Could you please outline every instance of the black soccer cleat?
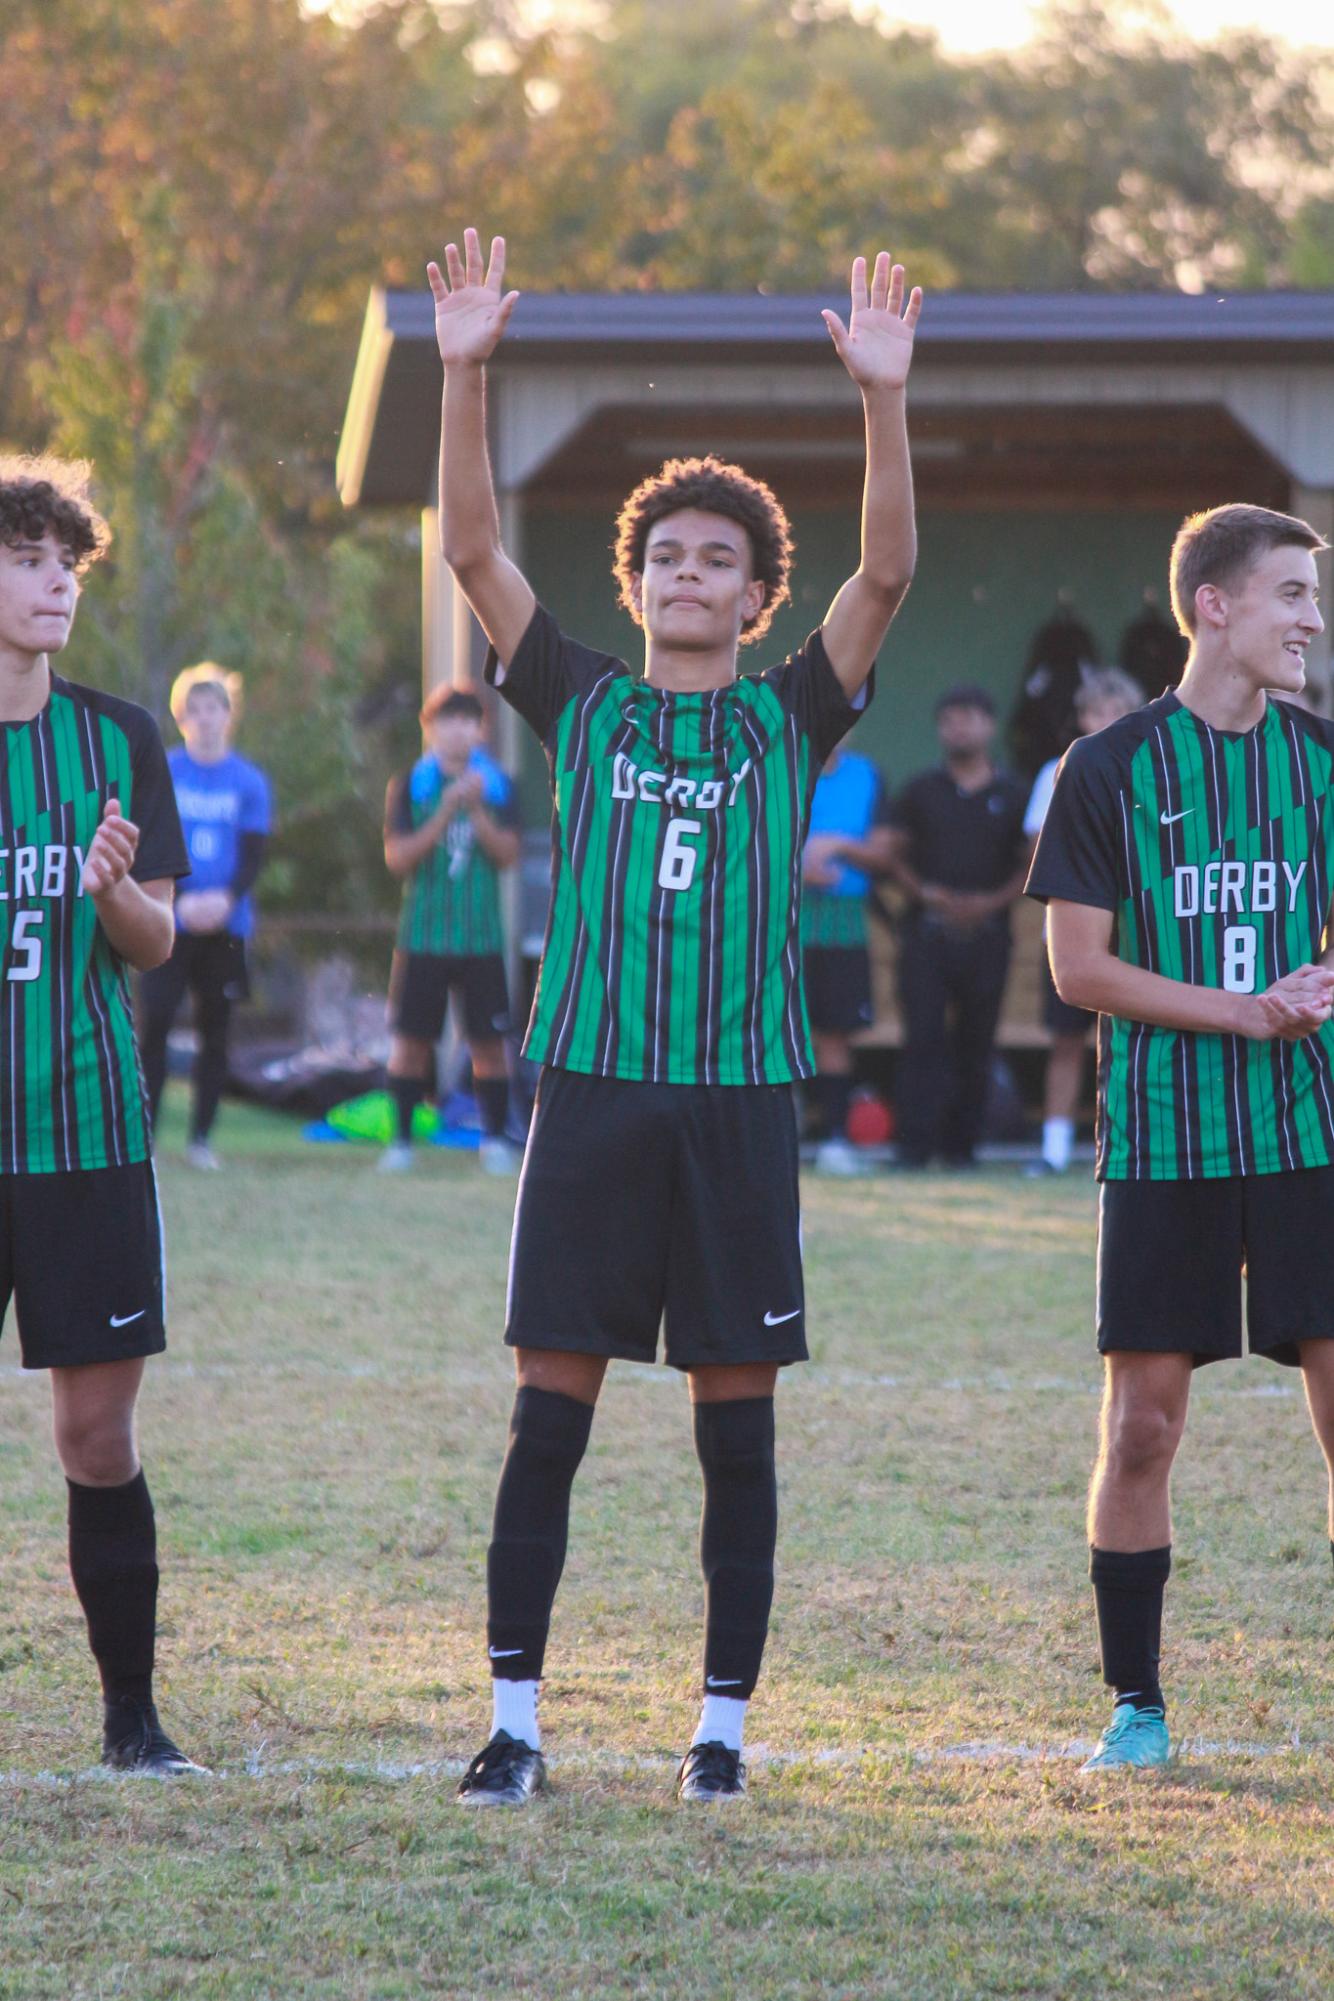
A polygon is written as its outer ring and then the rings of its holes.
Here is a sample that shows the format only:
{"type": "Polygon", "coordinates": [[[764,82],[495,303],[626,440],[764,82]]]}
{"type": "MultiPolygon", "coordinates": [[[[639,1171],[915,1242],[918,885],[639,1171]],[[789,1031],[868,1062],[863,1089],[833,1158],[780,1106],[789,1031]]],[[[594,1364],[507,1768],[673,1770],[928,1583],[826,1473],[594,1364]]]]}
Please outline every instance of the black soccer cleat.
{"type": "Polygon", "coordinates": [[[207,1774],[209,1769],[192,1761],[162,1730],[154,1704],[132,1700],[123,1700],[105,1705],[102,1763],[114,1770],[144,1775],[167,1777],[189,1774],[207,1774]]]}
{"type": "Polygon", "coordinates": [[[522,1740],[516,1740],[502,1729],[497,1732],[472,1762],[460,1782],[457,1797],[462,1805],[483,1807],[523,1805],[548,1789],[546,1766],[542,1754],[522,1740]]]}
{"type": "Polygon", "coordinates": [[[746,1768],[739,1753],[716,1740],[690,1746],[677,1775],[678,1798],[683,1801],[717,1801],[745,1796],[747,1789],[746,1768]]]}

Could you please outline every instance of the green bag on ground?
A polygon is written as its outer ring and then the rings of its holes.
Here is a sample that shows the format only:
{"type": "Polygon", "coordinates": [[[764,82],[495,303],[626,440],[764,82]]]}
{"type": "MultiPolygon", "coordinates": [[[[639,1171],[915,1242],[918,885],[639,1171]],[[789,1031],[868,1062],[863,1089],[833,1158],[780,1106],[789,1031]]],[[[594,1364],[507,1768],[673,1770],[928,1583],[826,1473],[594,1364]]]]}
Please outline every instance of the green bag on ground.
{"type": "MultiPolygon", "coordinates": [[[[388,1091],[379,1090],[346,1100],[330,1109],[326,1116],[327,1123],[348,1138],[386,1145],[396,1136],[397,1117],[394,1099],[388,1091]]],[[[412,1131],[415,1140],[429,1141],[439,1129],[439,1114],[435,1107],[422,1102],[414,1110],[412,1131]]]]}

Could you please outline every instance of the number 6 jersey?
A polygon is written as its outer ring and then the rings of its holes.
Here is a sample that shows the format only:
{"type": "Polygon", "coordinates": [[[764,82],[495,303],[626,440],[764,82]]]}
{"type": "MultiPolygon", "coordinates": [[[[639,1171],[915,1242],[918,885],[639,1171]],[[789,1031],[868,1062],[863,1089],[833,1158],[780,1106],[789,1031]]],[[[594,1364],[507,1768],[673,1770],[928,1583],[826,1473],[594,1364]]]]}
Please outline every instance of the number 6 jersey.
{"type": "Polygon", "coordinates": [[[92,1169],[143,1161],[152,1150],[125,964],[99,925],[93,900],[81,888],[82,866],[109,797],[119,798],[122,814],[140,828],[132,876],[141,881],[179,877],[189,870],[165,754],[153,719],[139,706],[53,676],[48,704],[31,722],[0,722],[0,1173],[15,1174],[92,1169]]]}
{"type": "MultiPolygon", "coordinates": [[[[1074,743],[1063,761],[1027,885],[1029,895],[1105,908],[1114,914],[1114,949],[1122,960],[1186,983],[1252,995],[1321,954],[1334,879],[1334,814],[1331,810],[1334,726],[1290,704],[1269,699],[1260,725],[1244,734],[1214,730],[1169,693],[1094,735],[1074,743]]],[[[1334,1159],[1334,1023],[1299,1043],[1172,1030],[1104,1015],[1099,1022],[1098,1174],[1103,1179],[1189,1179],[1268,1173],[1321,1166],[1334,1159]]]]}
{"type": "Polygon", "coordinates": [[[632,675],[625,662],[578,645],[539,606],[507,670],[489,657],[486,675],[539,735],[547,755],[553,798],[551,899],[540,975],[524,1053],[538,1061],[582,1073],[672,1084],[781,1085],[813,1070],[800,969],[801,857],[815,784],[825,759],[870,698],[870,685],[854,707],[835,678],[818,631],[780,667],[708,692],[680,693],[659,689],[632,675]]]}

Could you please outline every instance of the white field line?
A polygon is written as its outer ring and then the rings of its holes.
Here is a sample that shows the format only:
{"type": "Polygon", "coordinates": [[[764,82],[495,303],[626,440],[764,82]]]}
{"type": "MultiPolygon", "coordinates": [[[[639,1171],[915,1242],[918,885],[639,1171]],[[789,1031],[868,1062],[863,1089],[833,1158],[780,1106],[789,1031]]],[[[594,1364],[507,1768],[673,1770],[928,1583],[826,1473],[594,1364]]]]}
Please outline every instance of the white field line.
{"type": "MultiPolygon", "coordinates": [[[[866,1765],[992,1765],[1073,1763],[1085,1759],[1095,1747],[1091,1738],[1044,1745],[1028,1745],[986,1740],[916,1747],[823,1748],[807,1752],[782,1752],[762,1744],[746,1748],[745,1760],[751,1771],[810,1767],[856,1770],[866,1765]]],[[[424,1779],[451,1783],[463,1775],[467,1761],[459,1757],[420,1761],[307,1759],[269,1761],[262,1748],[250,1751],[240,1764],[208,1774],[214,1782],[281,1779],[316,1781],[344,1779],[394,1784],[424,1779]]],[[[552,1773],[606,1777],[646,1775],[670,1778],[678,1762],[673,1756],[592,1751],[548,1758],[552,1773]]],[[[1293,1755],[1304,1748],[1296,1731],[1288,1741],[1277,1744],[1196,1738],[1182,1740],[1175,1754],[1182,1759],[1222,1757],[1261,1759],[1293,1755]]],[[[127,1775],[96,1766],[74,1773],[0,1773],[0,1788],[8,1790],[64,1790],[87,1784],[120,1784],[127,1775]]]]}

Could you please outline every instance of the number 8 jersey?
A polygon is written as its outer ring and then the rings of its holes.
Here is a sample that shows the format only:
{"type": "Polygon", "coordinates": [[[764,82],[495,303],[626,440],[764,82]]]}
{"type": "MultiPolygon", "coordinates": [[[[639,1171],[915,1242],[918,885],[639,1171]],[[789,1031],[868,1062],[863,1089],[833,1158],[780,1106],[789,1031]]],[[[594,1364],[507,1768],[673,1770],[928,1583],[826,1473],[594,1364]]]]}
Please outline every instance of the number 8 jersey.
{"type": "MultiPolygon", "coordinates": [[[[1104,908],[1114,913],[1114,948],[1121,960],[1185,982],[1251,995],[1321,954],[1334,879],[1334,814],[1331,810],[1334,726],[1290,704],[1269,699],[1262,723],[1245,734],[1214,730],[1169,693],[1072,747],[1063,760],[1028,882],[1028,894],[1104,908]]],[[[1334,1157],[1334,1024],[1297,1044],[1172,1030],[1103,1015],[1099,1024],[1098,1174],[1103,1179],[1188,1179],[1268,1173],[1327,1165],[1334,1157]]]]}
{"type": "Polygon", "coordinates": [[[139,706],[53,676],[48,704],[32,721],[0,723],[0,1174],[45,1173],[124,1165],[147,1159],[151,1145],[125,962],[113,949],[81,884],[82,865],[110,796],[140,831],[132,875],[140,881],[179,877],[189,870],[165,754],[153,719],[139,706]]]}
{"type": "Polygon", "coordinates": [[[780,1085],[813,1072],[800,965],[801,858],[815,784],[825,759],[870,699],[870,685],[854,707],[833,673],[818,631],[781,666],[710,692],[678,693],[649,686],[618,659],[571,642],[539,606],[507,670],[489,657],[486,675],[536,732],[546,751],[553,797],[552,888],[542,964],[524,1053],[540,1062],[590,1075],[673,1084],[780,1085]]]}

